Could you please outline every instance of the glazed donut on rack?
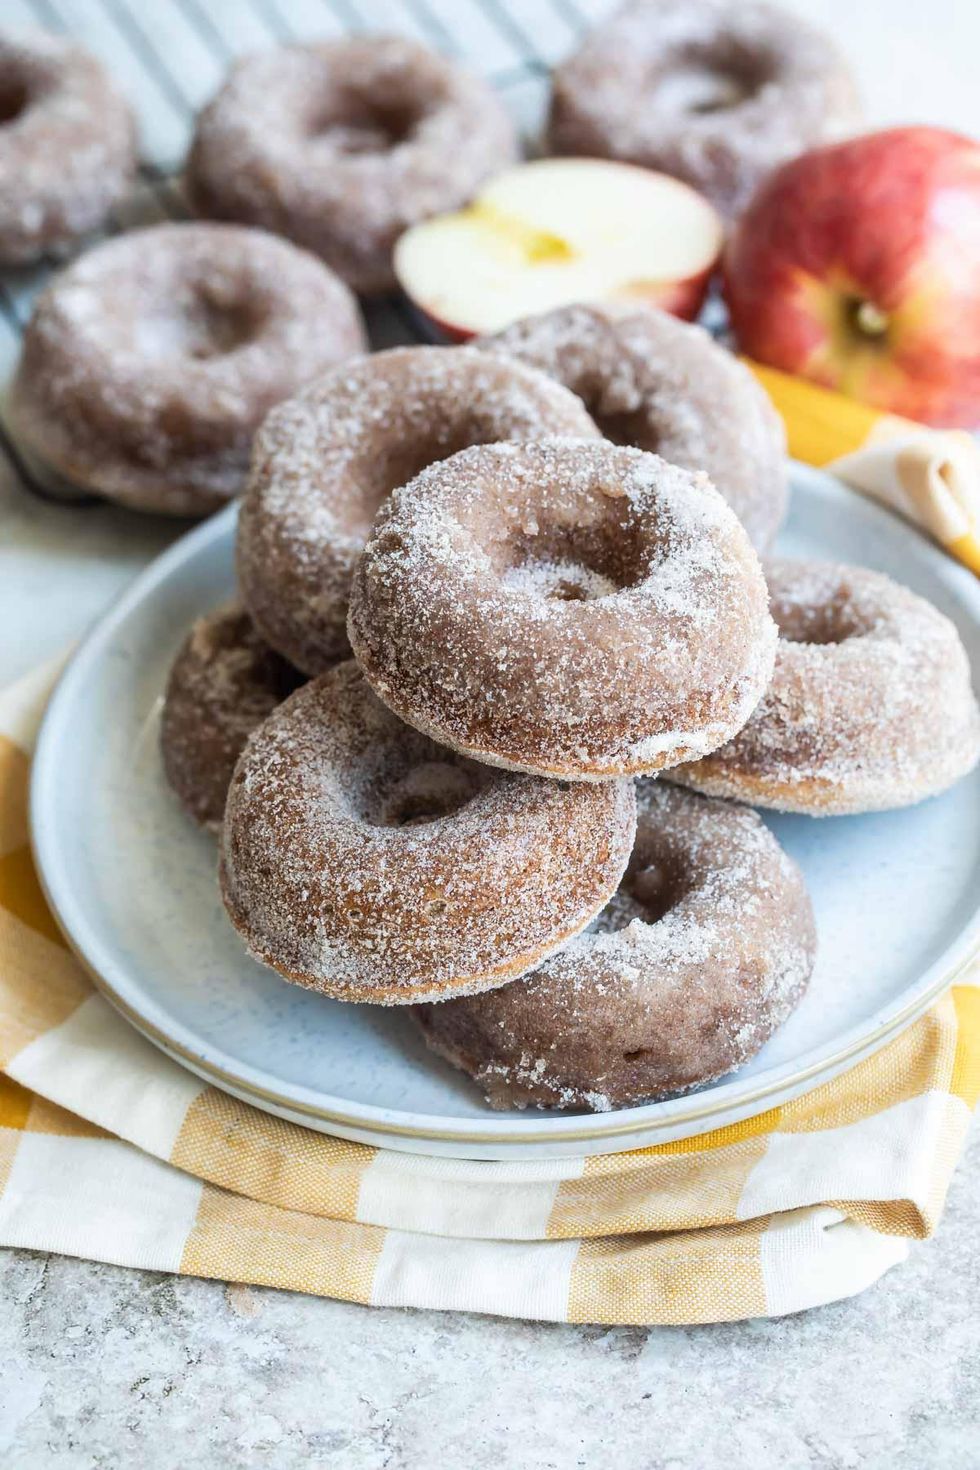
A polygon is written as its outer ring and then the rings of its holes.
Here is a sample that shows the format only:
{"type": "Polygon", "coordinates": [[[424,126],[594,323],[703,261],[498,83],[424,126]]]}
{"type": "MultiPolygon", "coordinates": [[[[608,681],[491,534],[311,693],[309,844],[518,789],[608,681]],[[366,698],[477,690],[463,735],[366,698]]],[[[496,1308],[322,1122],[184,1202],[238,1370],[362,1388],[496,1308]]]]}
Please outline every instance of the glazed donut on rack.
{"type": "Polygon", "coordinates": [[[757,0],[632,0],[587,36],[580,49],[554,71],[549,127],[553,152],[612,158],[661,170],[693,184],[727,217],[739,213],[763,177],[779,163],[819,143],[841,137],[859,126],[860,112],[852,75],[833,41],[791,13],[757,0]]]}
{"type": "Polygon", "coordinates": [[[419,1007],[414,1013],[432,1049],[475,1079],[492,1107],[611,1110],[701,1087],[747,1062],[802,1000],[813,966],[816,946],[812,909],[800,872],[755,813],[653,782],[639,784],[637,837],[627,871],[616,894],[592,927],[524,979],[490,993],[419,1007]]]}
{"type": "Polygon", "coordinates": [[[261,635],[296,666],[312,676],[348,652],[346,619],[351,578],[377,512],[388,494],[427,465],[469,445],[554,435],[597,437],[598,431],[574,394],[532,368],[468,348],[393,348],[350,363],[321,379],[271,413],[256,438],[251,473],[238,528],[238,570],[242,596],[261,635]]]}
{"type": "Polygon", "coordinates": [[[405,726],[374,697],[354,662],[347,661],[293,693],[251,736],[234,771],[222,829],[220,878],[227,911],[251,953],[286,978],[342,1000],[395,1004],[469,993],[495,986],[526,972],[584,928],[606,903],[625,869],[635,830],[635,795],[630,782],[569,785],[498,772],[461,758],[405,726]]]}
{"type": "Polygon", "coordinates": [[[161,751],[165,776],[187,813],[199,824],[216,832],[219,828],[234,767],[250,734],[302,681],[302,676],[260,639],[243,608],[235,602],[197,619],[183,642],[170,669],[161,712],[161,751]]]}
{"type": "Polygon", "coordinates": [[[15,37],[0,37],[0,266],[26,265],[46,254],[61,254],[88,234],[102,227],[111,209],[126,194],[136,174],[136,131],[131,109],[112,84],[100,62],[81,47],[46,32],[15,37]]]}
{"type": "Polygon", "coordinates": [[[190,223],[160,225],[128,233],[94,248],[54,279],[38,299],[27,329],[8,407],[13,433],[29,456],[70,483],[137,509],[177,515],[202,515],[215,509],[241,491],[254,432],[270,408],[318,373],[364,348],[366,339],[357,306],[347,287],[318,260],[281,239],[242,227],[190,223]]]}
{"type": "Polygon", "coordinates": [[[348,633],[355,654],[376,692],[402,718],[447,746],[488,763],[558,778],[591,780],[654,772],[722,746],[746,722],[771,677],[776,638],[760,564],[736,516],[704,475],[679,468],[649,453],[596,440],[555,439],[469,448],[428,468],[391,496],[379,514],[352,583],[348,633]]]}
{"type": "Polygon", "coordinates": [[[853,566],[780,560],[767,566],[772,612],[781,633],[772,683],[749,721],[730,743],[697,762],[671,771],[671,778],[707,793],[764,807],[816,815],[847,814],[905,806],[941,792],[965,775],[980,758],[980,712],[971,685],[968,659],[954,624],[930,603],[880,573],[853,566]]]}
{"type": "Polygon", "coordinates": [[[391,253],[398,236],[414,223],[465,204],[483,180],[516,158],[516,134],[502,103],[484,81],[407,38],[375,35],[307,45],[293,45],[238,61],[224,86],[200,117],[187,168],[191,196],[200,214],[264,226],[315,252],[358,292],[373,294],[394,289],[391,253]]]}
{"type": "Polygon", "coordinates": [[[748,369],[703,330],[656,309],[639,305],[572,305],[527,318],[475,343],[484,350],[507,353],[548,373],[580,396],[605,438],[655,452],[672,463],[706,473],[740,519],[758,552],[767,551],[784,516],[787,494],[784,429],[771,401],[748,369]]]}

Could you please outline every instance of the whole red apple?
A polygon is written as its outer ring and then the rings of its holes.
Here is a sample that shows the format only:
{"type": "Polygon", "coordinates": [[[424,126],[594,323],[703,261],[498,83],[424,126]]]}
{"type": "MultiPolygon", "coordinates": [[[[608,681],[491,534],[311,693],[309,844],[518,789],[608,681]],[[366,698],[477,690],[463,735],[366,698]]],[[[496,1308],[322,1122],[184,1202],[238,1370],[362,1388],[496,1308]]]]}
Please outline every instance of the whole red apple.
{"type": "Polygon", "coordinates": [[[937,425],[971,427],[980,423],[980,145],[957,133],[916,125],[886,130],[808,152],[778,168],[760,187],[736,227],[725,256],[725,290],[733,326],[742,351],[762,362],[806,377],[894,413],[937,425]]]}

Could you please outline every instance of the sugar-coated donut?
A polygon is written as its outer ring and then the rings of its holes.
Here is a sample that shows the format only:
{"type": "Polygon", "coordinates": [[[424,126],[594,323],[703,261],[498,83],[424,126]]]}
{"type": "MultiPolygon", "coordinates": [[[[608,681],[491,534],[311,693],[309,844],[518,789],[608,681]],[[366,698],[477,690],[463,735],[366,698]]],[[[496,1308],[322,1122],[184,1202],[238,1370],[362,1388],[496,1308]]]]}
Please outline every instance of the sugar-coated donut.
{"type": "Polygon", "coordinates": [[[605,436],[611,441],[653,451],[683,468],[704,470],[740,519],[757,551],[767,551],[784,516],[787,494],[784,429],[765,391],[745,366],[701,329],[651,307],[633,306],[617,309],[577,304],[530,317],[474,344],[486,350],[503,351],[547,372],[578,395],[605,436]]]}
{"type": "Polygon", "coordinates": [[[55,278],[39,298],[27,329],[8,408],[13,430],[28,451],[72,483],[138,509],[189,515],[208,513],[240,491],[245,476],[253,433],[270,408],[312,377],[364,347],[365,337],[357,306],[347,287],[318,260],[281,239],[240,226],[166,224],[131,232],[96,247],[55,278]]]}
{"type": "Polygon", "coordinates": [[[532,368],[468,348],[395,348],[343,366],[272,412],[256,437],[251,473],[238,528],[238,573],[243,597],[257,626],[267,641],[307,674],[319,673],[348,651],[346,624],[350,580],[378,509],[391,490],[411,479],[422,468],[468,445],[562,434],[595,437],[598,432],[575,395],[532,368]]]}
{"type": "Polygon", "coordinates": [[[0,266],[27,264],[46,253],[62,253],[80,238],[102,226],[110,210],[126,193],[136,172],[136,132],[130,108],[110,81],[101,64],[83,48],[51,34],[40,33],[16,37],[0,37],[0,266]]]}
{"type": "Polygon", "coordinates": [[[744,207],[759,181],[778,163],[821,142],[845,135],[859,124],[860,112],[851,72],[833,41],[785,10],[754,0],[632,0],[586,37],[581,49],[554,72],[548,135],[554,152],[613,158],[659,169],[689,182],[708,196],[724,215],[735,215],[744,207]]]}
{"type": "Polygon", "coordinates": [[[250,734],[302,681],[302,677],[260,638],[243,608],[234,603],[197,619],[180,648],[169,673],[161,716],[161,751],[165,776],[189,815],[198,823],[215,831],[221,826],[228,789],[237,760],[250,734]]]}
{"type": "Polygon", "coordinates": [[[294,45],[238,61],[220,92],[200,116],[188,165],[188,180],[193,201],[203,215],[261,225],[284,235],[320,256],[358,291],[371,294],[393,289],[392,250],[399,235],[412,224],[465,204],[484,179],[516,158],[516,134],[502,103],[484,81],[407,38],[374,35],[311,45],[294,45]]]}
{"type": "Polygon", "coordinates": [[[354,576],[348,628],[353,650],[377,694],[408,722],[461,752],[503,767],[574,779],[597,779],[658,770],[725,743],[743,725],[770,680],[776,639],[760,565],[737,518],[703,474],[683,470],[649,453],[596,441],[554,440],[468,449],[422,472],[386,502],[354,576]]]}
{"type": "Polygon", "coordinates": [[[587,787],[503,774],[460,758],[404,726],[375,698],[353,662],[349,660],[292,694],[252,735],[234,772],[222,828],[221,883],[228,913],[252,954],[287,978],[342,1000],[393,1004],[485,990],[525,972],[584,928],[606,903],[625,869],[635,830],[635,796],[630,782],[587,787]]]}
{"type": "Polygon", "coordinates": [[[773,615],[781,633],[772,684],[749,721],[732,742],[698,762],[670,772],[671,778],[708,793],[779,810],[822,815],[855,813],[910,805],[945,789],[969,771],[980,757],[980,711],[971,688],[969,663],[955,626],[927,601],[879,573],[859,567],[778,560],[767,567],[773,615]]]}
{"type": "Polygon", "coordinates": [[[589,930],[527,977],[492,993],[420,1007],[414,1012],[432,1049],[472,1076],[494,1108],[587,1108],[603,1112],[703,1086],[747,1062],[802,999],[813,966],[816,944],[812,908],[800,872],[755,813],[648,781],[638,788],[638,825],[634,850],[619,891],[589,930]]]}

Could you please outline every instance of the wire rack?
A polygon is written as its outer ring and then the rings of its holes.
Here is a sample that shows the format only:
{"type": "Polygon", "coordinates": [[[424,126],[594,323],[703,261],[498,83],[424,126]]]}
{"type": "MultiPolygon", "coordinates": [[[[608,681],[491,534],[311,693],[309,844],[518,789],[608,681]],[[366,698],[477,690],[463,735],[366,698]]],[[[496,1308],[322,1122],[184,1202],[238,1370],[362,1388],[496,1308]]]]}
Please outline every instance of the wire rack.
{"type": "MultiPolygon", "coordinates": [[[[581,32],[610,10],[613,0],[0,0],[0,21],[5,31],[45,30],[73,37],[99,55],[136,107],[141,127],[141,163],[137,186],[108,222],[111,234],[139,225],[190,217],[180,175],[196,113],[216,90],[233,60],[241,54],[285,43],[369,31],[382,31],[410,36],[481,73],[501,94],[531,144],[540,125],[550,67],[574,45],[581,32]]],[[[0,278],[0,377],[5,381],[16,359],[22,332],[36,295],[59,262],[47,260],[31,270],[5,272],[0,278]]],[[[368,305],[368,327],[375,347],[418,340],[413,318],[395,299],[368,305]]],[[[36,480],[1,427],[0,447],[29,491],[46,499],[50,493],[36,480]]]]}

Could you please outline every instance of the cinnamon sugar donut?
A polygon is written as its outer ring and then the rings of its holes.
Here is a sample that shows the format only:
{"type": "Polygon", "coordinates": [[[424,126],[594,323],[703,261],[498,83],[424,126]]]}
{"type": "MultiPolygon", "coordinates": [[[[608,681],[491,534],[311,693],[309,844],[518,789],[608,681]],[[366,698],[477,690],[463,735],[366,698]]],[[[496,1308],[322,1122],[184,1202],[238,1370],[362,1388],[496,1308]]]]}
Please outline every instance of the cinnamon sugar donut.
{"type": "Polygon", "coordinates": [[[396,1004],[482,990],[522,974],[585,927],[604,905],[625,870],[635,828],[635,796],[630,782],[583,788],[498,773],[449,753],[400,723],[372,694],[355,664],[349,660],[294,693],[253,733],[235,770],[222,829],[220,881],[228,913],[254,956],[291,980],[343,1000],[396,1004]]]}
{"type": "Polygon", "coordinates": [[[980,713],[971,686],[968,660],[954,625],[930,603],[881,574],[860,567],[779,560],[767,567],[773,614],[781,633],[772,683],[752,717],[732,742],[696,763],[671,771],[671,778],[705,792],[780,810],[822,815],[864,812],[909,805],[942,791],[968,772],[980,757],[980,713]]]}
{"type": "Polygon", "coordinates": [[[637,837],[627,871],[615,896],[591,928],[525,978],[492,993],[420,1007],[414,1013],[431,1048],[475,1079],[493,1108],[586,1108],[602,1112],[702,1086],[741,1066],[757,1052],[801,1000],[813,966],[816,944],[812,910],[800,872],[755,813],[647,781],[639,786],[637,837]]]}
{"type": "Polygon", "coordinates": [[[745,532],[706,476],[678,468],[649,453],[596,441],[554,440],[468,449],[422,472],[383,506],[354,578],[348,628],[354,652],[376,692],[403,718],[451,748],[503,767],[577,780],[657,771],[725,743],[745,722],[770,680],[776,638],[762,572],[745,532]]]}
{"type": "Polygon", "coordinates": [[[359,292],[376,293],[395,289],[391,260],[395,239],[411,225],[466,203],[484,179],[516,158],[516,133],[502,104],[484,81],[405,37],[375,35],[311,45],[293,45],[239,61],[215,99],[201,114],[188,164],[188,184],[199,213],[265,226],[315,252],[359,292]]]}
{"type": "Polygon", "coordinates": [[[757,550],[767,551],[783,518],[787,497],[784,429],[766,393],[745,366],[701,329],[651,307],[633,306],[617,309],[577,304],[528,318],[474,344],[481,348],[518,357],[554,377],[578,395],[607,439],[651,451],[684,468],[704,470],[739,518],[757,550]]]}
{"type": "Polygon", "coordinates": [[[200,824],[217,832],[222,820],[227,792],[237,760],[250,734],[302,681],[301,676],[259,637],[241,605],[232,604],[197,619],[179,650],[168,676],[161,718],[161,751],[166,778],[189,815],[200,824]]]}
{"type": "Polygon", "coordinates": [[[129,233],[97,246],[54,279],[38,300],[26,332],[8,409],[12,428],[27,450],[70,482],[137,509],[197,516],[216,508],[241,490],[254,431],[271,406],[328,367],[363,348],[366,340],[355,301],[345,286],[323,264],[283,240],[236,226],[165,224],[129,233]]]}
{"type": "Polygon", "coordinates": [[[131,110],[110,81],[101,64],[83,48],[47,33],[18,37],[0,37],[0,266],[27,264],[48,252],[59,253],[103,224],[109,211],[126,193],[136,172],[136,132],[131,110]]]}
{"type": "Polygon", "coordinates": [[[256,438],[251,474],[238,529],[238,571],[242,594],[256,625],[268,642],[307,674],[319,673],[348,651],[346,620],[350,582],[376,513],[388,494],[427,465],[468,445],[557,434],[596,437],[597,430],[575,395],[531,368],[467,348],[396,348],[349,364],[323,378],[270,414],[256,438]]]}
{"type": "Polygon", "coordinates": [[[859,125],[860,111],[852,75],[835,43],[793,14],[755,0],[632,0],[587,36],[580,50],[554,71],[549,128],[553,152],[612,158],[660,169],[698,187],[724,215],[735,215],[744,207],[759,181],[777,164],[821,142],[842,136],[859,125]]]}

